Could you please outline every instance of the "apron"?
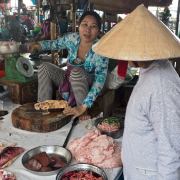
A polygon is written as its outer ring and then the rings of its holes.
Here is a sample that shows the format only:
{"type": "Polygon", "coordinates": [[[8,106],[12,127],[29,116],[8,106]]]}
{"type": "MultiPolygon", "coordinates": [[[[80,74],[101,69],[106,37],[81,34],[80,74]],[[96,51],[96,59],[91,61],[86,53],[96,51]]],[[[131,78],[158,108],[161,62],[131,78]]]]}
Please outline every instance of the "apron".
{"type": "Polygon", "coordinates": [[[59,88],[59,92],[62,97],[67,101],[70,106],[75,106],[76,104],[76,102],[73,91],[72,90],[71,84],[69,80],[70,74],[72,69],[74,69],[76,67],[83,68],[84,70],[84,64],[78,65],[73,65],[69,63],[69,59],[67,62],[67,69],[65,77],[63,81],[60,85],[59,88]]]}

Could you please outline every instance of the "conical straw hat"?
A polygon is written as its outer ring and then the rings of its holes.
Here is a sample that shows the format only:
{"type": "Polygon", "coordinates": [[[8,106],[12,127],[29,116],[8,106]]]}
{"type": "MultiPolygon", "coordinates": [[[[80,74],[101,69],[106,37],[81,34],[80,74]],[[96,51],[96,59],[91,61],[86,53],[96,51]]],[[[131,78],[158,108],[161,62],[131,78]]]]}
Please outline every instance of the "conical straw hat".
{"type": "Polygon", "coordinates": [[[143,5],[139,5],[135,10],[119,23],[98,41],[93,47],[93,51],[103,56],[119,60],[136,61],[143,61],[164,59],[171,58],[180,57],[180,42],[178,38],[159,20],[143,5]]]}

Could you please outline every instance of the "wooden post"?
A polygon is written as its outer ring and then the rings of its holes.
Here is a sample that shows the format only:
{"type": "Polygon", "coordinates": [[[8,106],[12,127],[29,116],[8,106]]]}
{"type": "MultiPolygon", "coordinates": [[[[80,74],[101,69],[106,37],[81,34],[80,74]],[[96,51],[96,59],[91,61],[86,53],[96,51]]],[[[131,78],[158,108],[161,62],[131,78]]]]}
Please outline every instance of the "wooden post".
{"type": "Polygon", "coordinates": [[[72,18],[72,22],[73,24],[72,28],[72,32],[76,32],[76,15],[75,4],[75,0],[73,0],[73,5],[72,18]]]}
{"type": "Polygon", "coordinates": [[[37,21],[39,24],[40,20],[40,15],[39,11],[40,5],[40,1],[39,0],[35,0],[37,1],[37,21]]]}
{"type": "Polygon", "coordinates": [[[108,32],[111,28],[111,22],[107,22],[107,30],[108,32]]]}
{"type": "MultiPolygon", "coordinates": [[[[53,19],[53,21],[51,23],[51,40],[55,40],[57,37],[56,38],[57,30],[56,24],[57,20],[56,15],[57,9],[57,5],[55,0],[54,0],[52,4],[51,4],[54,10],[53,19]]],[[[57,65],[59,64],[58,51],[59,50],[51,50],[51,63],[57,65]]]]}
{"type": "Polygon", "coordinates": [[[178,0],[178,4],[177,13],[176,24],[176,28],[175,33],[178,37],[180,35],[178,34],[179,28],[179,22],[180,8],[180,0],[178,0]]]}
{"type": "MultiPolygon", "coordinates": [[[[56,23],[52,22],[51,22],[50,26],[51,24],[51,40],[55,40],[56,38],[56,23]]],[[[58,58],[56,54],[56,50],[51,50],[51,56],[52,54],[51,58],[51,62],[52,64],[56,64],[57,66],[57,58],[58,58]]]]}
{"type": "Polygon", "coordinates": [[[149,0],[145,2],[144,5],[147,9],[148,8],[150,0],[149,0]]]}
{"type": "Polygon", "coordinates": [[[105,32],[105,13],[104,11],[102,20],[103,22],[103,28],[102,33],[104,36],[105,32]]]}
{"type": "Polygon", "coordinates": [[[94,11],[94,4],[90,4],[90,10],[93,11],[94,11]]]}
{"type": "Polygon", "coordinates": [[[18,21],[20,24],[20,6],[21,8],[20,0],[18,0],[18,21]]]}

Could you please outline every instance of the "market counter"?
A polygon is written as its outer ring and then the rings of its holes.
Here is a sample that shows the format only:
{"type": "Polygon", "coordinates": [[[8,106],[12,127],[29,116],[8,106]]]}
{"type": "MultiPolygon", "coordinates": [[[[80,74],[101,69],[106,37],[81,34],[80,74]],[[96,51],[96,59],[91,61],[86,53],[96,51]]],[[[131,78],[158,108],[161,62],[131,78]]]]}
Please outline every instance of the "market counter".
{"type": "MultiPolygon", "coordinates": [[[[5,168],[5,170],[11,172],[15,175],[17,180],[43,180],[54,180],[56,179],[56,175],[48,176],[39,176],[32,174],[25,169],[21,163],[22,157],[29,150],[38,146],[47,145],[57,145],[62,146],[71,127],[71,125],[72,121],[71,121],[66,125],[60,129],[52,132],[44,133],[40,133],[27,131],[18,129],[13,127],[11,119],[11,112],[13,111],[9,111],[9,115],[3,116],[4,118],[3,122],[0,126],[0,143],[2,143],[6,145],[8,145],[12,144],[16,142],[17,143],[16,147],[23,147],[25,150],[23,154],[12,164],[11,163],[10,167],[5,168]]],[[[90,121],[91,120],[87,120],[78,124],[73,130],[70,139],[78,138],[81,137],[89,132],[85,127],[90,121]]],[[[107,175],[109,180],[118,180],[122,173],[122,169],[120,166],[119,168],[107,169],[103,170],[105,171],[107,175]]],[[[118,145],[121,145],[122,139],[122,137],[116,140],[116,141],[118,145]]],[[[72,164],[76,164],[75,160],[73,159],[71,163],[72,164]]]]}

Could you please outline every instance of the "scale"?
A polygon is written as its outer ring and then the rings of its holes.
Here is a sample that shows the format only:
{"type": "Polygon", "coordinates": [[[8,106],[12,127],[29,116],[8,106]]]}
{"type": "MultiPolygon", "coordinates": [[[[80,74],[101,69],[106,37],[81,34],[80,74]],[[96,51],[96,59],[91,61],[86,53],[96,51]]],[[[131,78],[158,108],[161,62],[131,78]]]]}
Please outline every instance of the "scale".
{"type": "Polygon", "coordinates": [[[9,57],[5,58],[5,72],[6,76],[2,79],[13,81],[22,82],[28,82],[36,79],[33,77],[34,73],[34,70],[31,64],[28,59],[25,58],[19,55],[12,55],[12,57],[9,57]]]}
{"type": "Polygon", "coordinates": [[[35,101],[37,98],[37,88],[38,84],[37,79],[34,75],[34,70],[29,60],[24,57],[21,56],[20,53],[27,53],[28,51],[29,45],[5,45],[5,44],[0,46],[0,54],[3,54],[5,63],[5,77],[0,78],[0,84],[7,86],[10,90],[8,95],[7,96],[11,99],[13,103],[26,104],[24,103],[35,101]]]}
{"type": "MultiPolygon", "coordinates": [[[[5,60],[5,72],[6,76],[2,79],[13,81],[22,82],[28,82],[36,79],[37,78],[33,77],[34,73],[34,69],[29,60],[21,56],[20,57],[20,53],[27,53],[29,48],[29,46],[28,45],[14,44],[15,45],[1,45],[0,48],[0,54],[5,54],[9,56],[10,54],[10,57],[6,57],[5,60]]],[[[8,44],[8,42],[6,43],[8,44]]]]}
{"type": "Polygon", "coordinates": [[[21,27],[19,23],[16,19],[16,16],[7,16],[2,20],[1,25],[2,34],[5,41],[1,46],[0,44],[0,54],[8,54],[8,57],[5,58],[5,72],[6,76],[2,79],[13,81],[22,82],[28,82],[36,79],[37,78],[33,77],[34,74],[34,70],[29,60],[21,56],[20,57],[20,53],[27,53],[30,46],[26,45],[21,45],[21,43],[17,43],[7,42],[8,39],[8,41],[13,39],[16,42],[21,42],[22,38],[22,34],[21,27]]]}

